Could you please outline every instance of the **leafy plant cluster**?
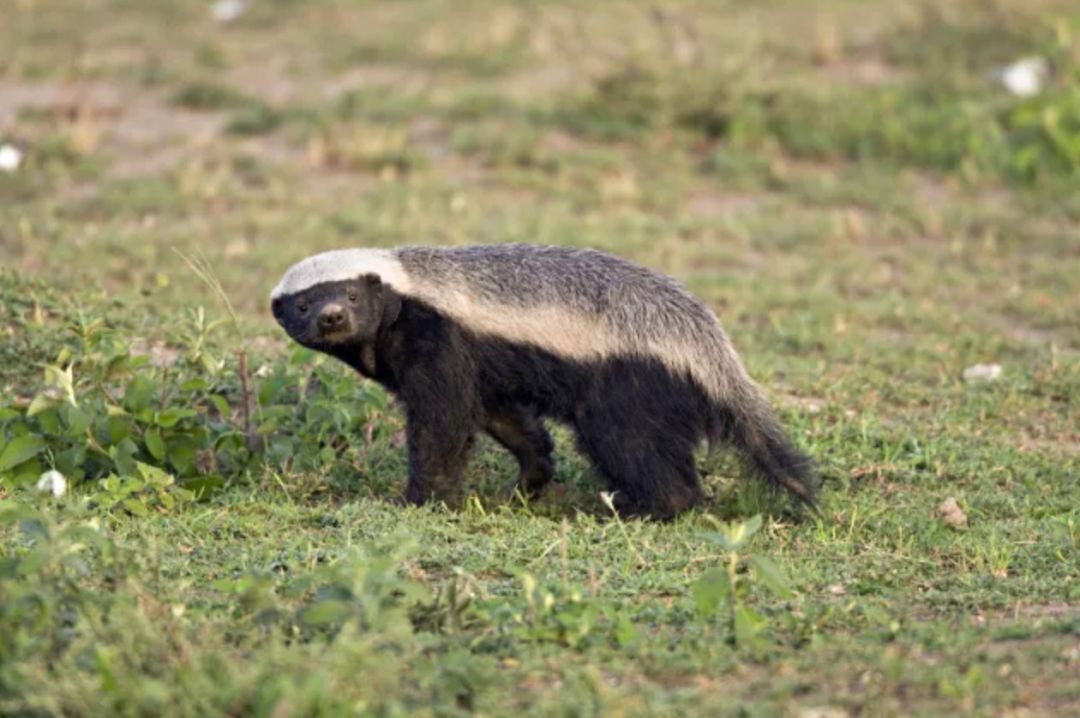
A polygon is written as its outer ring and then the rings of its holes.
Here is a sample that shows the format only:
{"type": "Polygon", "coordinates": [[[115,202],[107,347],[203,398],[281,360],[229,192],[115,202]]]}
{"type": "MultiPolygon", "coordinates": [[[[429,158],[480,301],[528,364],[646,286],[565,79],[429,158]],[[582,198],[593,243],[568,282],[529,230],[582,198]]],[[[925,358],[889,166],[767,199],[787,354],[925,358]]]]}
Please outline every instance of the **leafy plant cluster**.
{"type": "Polygon", "coordinates": [[[385,436],[393,423],[375,420],[387,412],[387,395],[358,381],[335,366],[317,361],[309,368],[310,353],[300,350],[285,358],[266,362],[255,372],[249,371],[246,355],[225,355],[212,349],[211,335],[222,328],[225,320],[209,321],[202,310],[192,312],[178,341],[181,350],[160,346],[135,351],[127,332],[109,326],[104,320],[79,318],[70,325],[71,339],[43,369],[44,379],[31,397],[6,397],[0,405],[0,486],[11,488],[34,485],[46,470],[57,470],[71,486],[85,485],[93,488],[93,502],[106,510],[118,508],[137,514],[172,508],[178,502],[187,502],[247,476],[251,469],[265,467],[277,472],[307,471],[324,474],[341,460],[347,469],[351,457],[385,436]]]}
{"type": "MultiPolygon", "coordinates": [[[[195,596],[174,595],[175,586],[153,563],[155,557],[123,544],[85,508],[7,500],[0,505],[0,712],[35,710],[78,714],[87,704],[135,715],[162,709],[168,695],[184,696],[184,712],[269,712],[268,707],[283,700],[306,714],[336,703],[399,714],[411,700],[469,707],[494,668],[493,660],[513,657],[526,645],[546,645],[582,652],[606,647],[635,652],[649,621],[624,602],[595,594],[564,579],[556,584],[523,572],[515,589],[490,595],[463,571],[434,579],[414,570],[418,545],[398,536],[345,549],[292,574],[249,572],[212,581],[195,596]],[[348,666],[348,674],[365,676],[339,691],[328,691],[320,682],[326,671],[348,666]]],[[[729,642],[740,649],[764,645],[766,619],[751,610],[745,587],[752,581],[748,573],[723,593],[733,609],[719,611],[720,616],[734,615],[736,637],[729,642]]],[[[702,627],[712,625],[720,604],[712,571],[705,573],[682,597],[680,605],[696,605],[702,627]]],[[[743,546],[761,519],[721,530],[731,546],[743,546]]],[[[762,570],[761,558],[752,560],[754,581],[786,588],[775,569],[762,570]]],[[[711,632],[701,634],[714,652],[711,632]]]]}
{"type": "Polygon", "coordinates": [[[506,650],[519,642],[549,644],[580,650],[597,645],[606,645],[624,648],[631,646],[639,640],[639,634],[625,606],[592,594],[582,587],[561,582],[540,580],[531,573],[523,572],[519,576],[520,592],[508,597],[489,597],[473,602],[466,616],[465,625],[480,634],[475,641],[490,650],[506,650]]]}
{"type": "Polygon", "coordinates": [[[777,89],[750,85],[736,74],[675,70],[663,65],[630,60],[598,79],[579,101],[556,112],[553,120],[575,132],[600,139],[640,141],[645,134],[676,129],[704,140],[721,142],[721,153],[727,148],[758,151],[772,147],[797,157],[887,162],[936,170],[999,175],[1021,183],[1080,175],[1080,70],[1067,52],[1048,52],[1057,59],[1054,77],[1041,93],[1029,98],[1010,97],[1004,90],[989,83],[980,91],[943,86],[931,80],[865,88],[841,87],[812,91],[797,85],[777,89]]]}
{"type": "Polygon", "coordinates": [[[702,537],[713,543],[726,553],[727,559],[724,566],[707,570],[693,585],[692,594],[697,612],[702,619],[711,620],[720,613],[730,644],[755,649],[764,646],[768,619],[749,605],[748,596],[752,578],[779,599],[790,598],[791,592],[788,579],[768,557],[758,554],[740,555],[752,536],[761,528],[762,520],[759,514],[746,521],[718,525],[718,530],[702,537]],[[753,574],[740,573],[747,566],[753,574]]]}
{"type": "Polygon", "coordinates": [[[409,615],[431,598],[426,586],[400,576],[401,553],[368,546],[277,587],[258,575],[215,582],[211,593],[229,603],[231,611],[206,613],[205,606],[178,601],[145,552],[130,550],[85,513],[36,509],[27,502],[0,501],[0,536],[6,538],[0,552],[0,713],[84,714],[90,705],[113,714],[266,714],[276,702],[295,703],[302,714],[317,713],[325,701],[392,709],[403,689],[395,684],[411,673],[419,693],[441,690],[442,671],[424,657],[409,615]],[[365,678],[345,696],[320,690],[323,666],[344,663],[365,678]],[[181,704],[168,706],[170,695],[181,704]]]}

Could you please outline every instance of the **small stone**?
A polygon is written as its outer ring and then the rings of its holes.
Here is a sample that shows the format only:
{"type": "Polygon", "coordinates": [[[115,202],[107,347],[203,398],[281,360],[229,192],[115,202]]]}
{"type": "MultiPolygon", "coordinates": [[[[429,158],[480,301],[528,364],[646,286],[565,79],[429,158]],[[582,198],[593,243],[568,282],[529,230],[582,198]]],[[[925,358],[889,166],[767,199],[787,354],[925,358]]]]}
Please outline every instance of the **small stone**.
{"type": "Polygon", "coordinates": [[[222,23],[228,23],[236,20],[242,16],[248,9],[252,0],[220,0],[211,8],[211,13],[215,21],[222,23]]]}
{"type": "Polygon", "coordinates": [[[938,513],[946,524],[955,529],[963,529],[967,527],[968,523],[966,515],[959,506],[955,498],[950,496],[941,503],[938,508],[938,513]]]}
{"type": "Polygon", "coordinates": [[[55,470],[50,470],[42,473],[36,485],[36,489],[40,492],[45,493],[51,493],[54,497],[59,498],[66,494],[67,484],[65,477],[59,472],[55,470]]]}
{"type": "Polygon", "coordinates": [[[17,146],[10,144],[4,144],[0,146],[0,171],[7,173],[14,173],[19,167],[23,158],[23,153],[17,146]]]}
{"type": "Polygon", "coordinates": [[[842,596],[846,595],[846,589],[844,585],[840,583],[829,586],[828,589],[829,593],[835,596],[842,596]]]}
{"type": "Polygon", "coordinates": [[[963,379],[970,383],[995,381],[1001,378],[1003,369],[1000,364],[976,364],[965,369],[962,375],[963,379]]]}

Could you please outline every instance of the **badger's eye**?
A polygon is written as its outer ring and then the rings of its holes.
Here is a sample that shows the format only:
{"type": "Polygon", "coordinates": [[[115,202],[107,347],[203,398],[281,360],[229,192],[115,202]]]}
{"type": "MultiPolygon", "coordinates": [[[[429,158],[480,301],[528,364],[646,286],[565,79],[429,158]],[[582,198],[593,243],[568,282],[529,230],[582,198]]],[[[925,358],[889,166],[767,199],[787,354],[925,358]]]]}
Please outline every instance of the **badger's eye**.
{"type": "Polygon", "coordinates": [[[309,309],[309,305],[307,304],[299,304],[297,308],[298,310],[301,314],[305,314],[307,313],[309,309]]]}
{"type": "Polygon", "coordinates": [[[350,302],[356,302],[358,297],[357,293],[354,291],[350,291],[348,294],[348,298],[350,302]]]}

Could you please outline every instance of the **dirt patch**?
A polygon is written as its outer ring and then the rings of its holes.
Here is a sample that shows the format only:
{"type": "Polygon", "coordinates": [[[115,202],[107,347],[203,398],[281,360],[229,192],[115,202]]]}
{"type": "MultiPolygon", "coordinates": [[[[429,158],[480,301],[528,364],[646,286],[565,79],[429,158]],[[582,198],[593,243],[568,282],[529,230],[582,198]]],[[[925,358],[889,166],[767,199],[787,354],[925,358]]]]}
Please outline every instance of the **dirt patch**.
{"type": "Polygon", "coordinates": [[[227,74],[227,84],[245,95],[258,97],[271,105],[281,105],[290,102],[296,98],[301,84],[287,72],[288,63],[287,58],[277,55],[271,55],[257,63],[244,63],[230,68],[227,74]]]}
{"type": "Polygon", "coordinates": [[[823,66],[822,71],[826,79],[832,82],[867,87],[875,87],[900,84],[908,78],[908,73],[888,63],[883,58],[870,56],[871,57],[840,57],[823,66]]]}
{"type": "Polygon", "coordinates": [[[751,212],[759,208],[765,200],[765,196],[758,194],[698,190],[690,194],[684,206],[684,211],[689,215],[697,218],[711,220],[725,219],[734,216],[751,212]]]}
{"type": "Polygon", "coordinates": [[[161,98],[145,95],[136,95],[125,107],[123,112],[107,129],[109,139],[105,149],[111,160],[110,174],[116,177],[132,177],[158,174],[171,168],[210,145],[220,133],[225,121],[222,115],[190,112],[169,105],[161,98]]]}
{"type": "Polygon", "coordinates": [[[66,83],[62,82],[30,83],[0,80],[0,130],[10,132],[21,112],[28,110],[47,113],[57,117],[72,119],[78,115],[104,117],[115,116],[121,112],[124,102],[123,94],[119,87],[110,83],[94,82],[66,83]]]}
{"type": "Polygon", "coordinates": [[[551,63],[542,63],[517,72],[499,82],[498,87],[508,97],[523,102],[534,102],[539,98],[552,97],[588,87],[588,82],[571,68],[551,63]]]}
{"type": "Polygon", "coordinates": [[[406,67],[387,64],[366,64],[359,66],[355,66],[344,72],[322,83],[320,90],[322,95],[326,98],[335,98],[351,92],[371,87],[382,88],[399,88],[414,81],[422,79],[422,75],[406,67]]]}
{"type": "Polygon", "coordinates": [[[220,132],[225,119],[217,113],[196,113],[171,105],[166,97],[113,83],[99,82],[65,83],[61,82],[31,83],[0,81],[0,130],[16,133],[40,134],[41,130],[34,126],[20,127],[22,114],[28,111],[44,116],[50,130],[67,132],[76,151],[84,154],[99,153],[107,159],[109,176],[121,178],[158,174],[176,165],[196,149],[210,143],[220,132]]]}

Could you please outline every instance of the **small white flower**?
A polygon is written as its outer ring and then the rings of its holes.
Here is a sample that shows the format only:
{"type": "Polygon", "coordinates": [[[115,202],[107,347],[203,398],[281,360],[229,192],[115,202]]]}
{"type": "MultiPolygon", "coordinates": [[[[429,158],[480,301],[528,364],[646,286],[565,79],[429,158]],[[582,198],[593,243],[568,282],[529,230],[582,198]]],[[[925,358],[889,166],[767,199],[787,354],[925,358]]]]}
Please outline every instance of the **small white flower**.
{"type": "Polygon", "coordinates": [[[243,15],[250,6],[251,0],[220,0],[213,5],[211,12],[215,21],[222,23],[228,23],[234,21],[243,15]]]}
{"type": "Polygon", "coordinates": [[[1020,97],[1030,97],[1038,94],[1041,90],[1049,72],[1048,62],[1042,57],[1025,57],[1017,60],[1003,69],[1001,73],[1001,82],[1009,92],[1020,97]]]}
{"type": "Polygon", "coordinates": [[[21,164],[23,157],[22,151],[14,145],[6,143],[0,146],[0,171],[11,173],[15,172],[21,164]]]}
{"type": "Polygon", "coordinates": [[[43,473],[40,477],[36,485],[36,489],[40,492],[45,493],[49,493],[58,498],[63,496],[66,492],[67,486],[67,482],[64,476],[59,472],[55,470],[50,470],[43,473]]]}

